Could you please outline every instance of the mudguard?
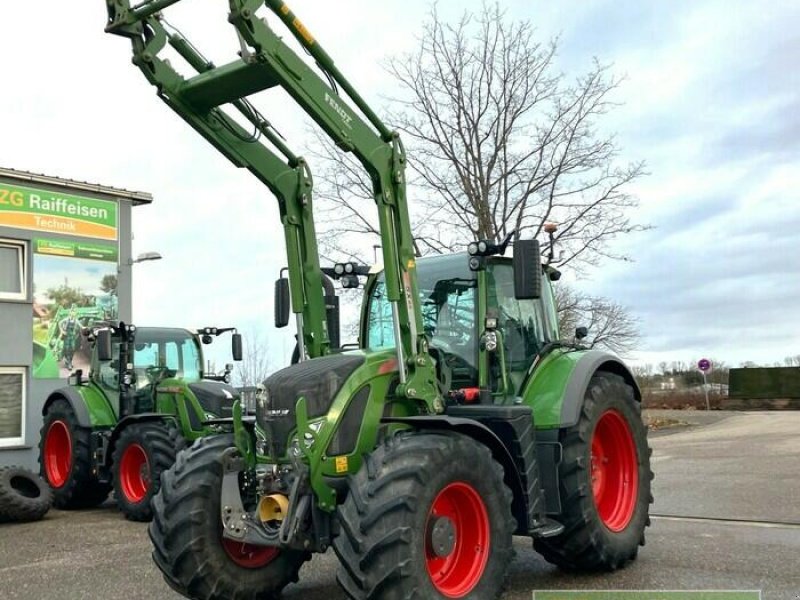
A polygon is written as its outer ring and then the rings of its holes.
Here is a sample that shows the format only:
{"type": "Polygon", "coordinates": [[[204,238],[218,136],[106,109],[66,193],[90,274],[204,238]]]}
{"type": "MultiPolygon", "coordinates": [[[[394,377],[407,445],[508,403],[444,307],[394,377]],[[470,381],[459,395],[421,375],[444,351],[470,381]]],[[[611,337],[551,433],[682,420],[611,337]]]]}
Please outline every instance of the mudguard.
{"type": "Polygon", "coordinates": [[[79,386],[66,386],[53,391],[48,397],[42,409],[42,415],[46,413],[53,402],[59,399],[64,399],[69,403],[80,425],[89,428],[112,426],[116,425],[117,419],[116,414],[104,394],[91,385],[79,386]]]}
{"type": "Polygon", "coordinates": [[[159,413],[150,412],[146,413],[141,413],[128,416],[119,421],[110,436],[107,447],[109,450],[106,454],[106,462],[108,463],[117,440],[124,429],[133,424],[144,422],[159,421],[171,421],[177,425],[176,419],[171,415],[159,413]]]}
{"type": "Polygon", "coordinates": [[[574,425],[578,422],[586,391],[593,375],[598,371],[610,372],[620,376],[633,388],[635,399],[641,403],[641,392],[633,375],[620,359],[611,353],[599,350],[590,350],[584,354],[576,364],[567,383],[561,408],[561,427],[569,427],[574,425]]]}
{"type": "Polygon", "coordinates": [[[619,358],[608,351],[565,348],[560,348],[549,353],[543,358],[523,385],[520,401],[532,408],[537,430],[559,429],[574,425],[578,420],[586,391],[590,381],[595,372],[604,371],[618,374],[633,387],[636,400],[641,402],[641,393],[632,374],[619,358]]]}

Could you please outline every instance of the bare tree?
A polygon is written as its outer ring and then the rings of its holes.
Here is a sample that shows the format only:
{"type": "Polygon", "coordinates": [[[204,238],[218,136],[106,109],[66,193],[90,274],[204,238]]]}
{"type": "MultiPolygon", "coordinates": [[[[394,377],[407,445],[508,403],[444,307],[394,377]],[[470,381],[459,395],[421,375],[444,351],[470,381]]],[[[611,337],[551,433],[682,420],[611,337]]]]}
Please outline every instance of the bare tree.
{"type": "MultiPolygon", "coordinates": [[[[615,136],[601,133],[600,121],[615,105],[612,97],[621,80],[598,61],[584,74],[571,81],[553,65],[559,40],[538,41],[530,21],[512,21],[498,5],[485,4],[477,14],[466,12],[456,24],[443,21],[433,7],[416,51],[390,60],[387,67],[401,84],[402,94],[390,100],[390,112],[408,147],[411,210],[416,255],[450,252],[475,239],[500,239],[514,230],[517,237],[540,237],[546,221],[560,225],[554,237],[560,256],[558,263],[580,269],[605,257],[626,259],[610,251],[608,243],[618,236],[647,228],[626,216],[639,202],[629,191],[630,184],[644,173],[643,162],[622,163],[615,136]]],[[[365,258],[353,255],[380,241],[371,183],[365,171],[350,155],[342,157],[328,137],[320,135],[311,161],[315,166],[317,196],[322,215],[319,221],[322,251],[338,257],[365,258]]],[[[619,304],[600,298],[566,292],[560,297],[578,300],[583,323],[592,329],[591,343],[628,352],[637,339],[635,322],[619,304]]],[[[568,318],[569,305],[559,311],[568,318]]],[[[567,318],[569,331],[575,325],[567,318]]]]}
{"type": "Polygon", "coordinates": [[[589,336],[582,342],[590,347],[605,347],[623,356],[635,348],[640,336],[638,320],[631,316],[623,306],[607,299],[578,292],[561,283],[556,289],[556,299],[559,315],[560,334],[563,339],[573,338],[576,326],[588,327],[589,336]]]}
{"type": "MultiPolygon", "coordinates": [[[[518,236],[537,237],[546,221],[560,223],[555,239],[564,254],[562,263],[593,263],[603,256],[622,258],[609,252],[607,243],[619,235],[644,228],[628,219],[627,211],[638,205],[627,186],[643,173],[643,163],[618,164],[619,148],[613,136],[600,134],[597,122],[615,105],[611,97],[621,81],[599,62],[575,81],[569,81],[553,66],[558,40],[540,43],[530,22],[510,20],[498,5],[485,5],[478,14],[467,13],[454,25],[441,20],[434,6],[415,52],[389,60],[388,69],[399,81],[405,94],[392,100],[393,117],[409,148],[410,175],[422,194],[414,199],[417,254],[448,251],[470,239],[498,239],[515,230],[518,236]]],[[[343,160],[317,174],[332,218],[328,223],[341,243],[343,233],[378,234],[371,209],[371,185],[362,168],[351,160],[343,160]]],[[[331,142],[321,139],[324,155],[333,148],[331,142]]]]}
{"type": "Polygon", "coordinates": [[[266,336],[260,333],[243,334],[243,360],[236,364],[233,375],[235,385],[242,387],[255,386],[263,382],[270,373],[272,369],[269,353],[269,345],[266,336]]]}

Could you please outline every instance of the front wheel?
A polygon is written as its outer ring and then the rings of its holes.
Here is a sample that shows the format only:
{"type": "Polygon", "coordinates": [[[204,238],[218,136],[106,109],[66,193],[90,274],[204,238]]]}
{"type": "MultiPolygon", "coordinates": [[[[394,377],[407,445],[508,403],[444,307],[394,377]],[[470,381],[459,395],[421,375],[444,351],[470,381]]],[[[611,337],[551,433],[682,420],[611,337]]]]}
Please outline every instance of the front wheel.
{"type": "Polygon", "coordinates": [[[113,479],[115,496],[118,505],[126,518],[135,521],[149,521],[152,517],[151,501],[159,489],[161,473],[174,464],[176,453],[176,431],[164,422],[158,421],[131,425],[124,429],[116,442],[113,457],[113,479]]]}
{"type": "Polygon", "coordinates": [[[192,446],[180,452],[175,464],[162,475],[162,487],[153,500],[153,518],[148,531],[154,547],[152,557],[169,585],[184,596],[202,600],[271,598],[292,581],[298,581],[298,571],[308,557],[308,553],[240,543],[223,537],[220,507],[220,495],[223,475],[222,458],[223,452],[234,445],[233,436],[228,433],[201,438],[192,446]]]}
{"type": "Polygon", "coordinates": [[[490,600],[500,595],[508,566],[513,556],[512,539],[515,524],[511,511],[512,493],[504,484],[503,470],[486,447],[465,436],[441,432],[423,432],[396,436],[374,451],[350,483],[348,497],[338,510],[341,532],[334,540],[334,548],[341,562],[337,580],[350,598],[358,600],[397,600],[409,598],[441,599],[462,598],[490,600]]]}
{"type": "Polygon", "coordinates": [[[650,450],[647,443],[646,430],[641,418],[639,403],[635,400],[633,389],[618,375],[598,371],[592,378],[586,392],[580,418],[577,424],[562,431],[563,457],[560,467],[560,490],[562,509],[560,520],[564,525],[564,532],[555,537],[536,539],[533,546],[550,562],[567,570],[614,570],[636,558],[639,545],[644,545],[644,531],[649,522],[649,504],[653,501],[651,486],[650,450]]]}

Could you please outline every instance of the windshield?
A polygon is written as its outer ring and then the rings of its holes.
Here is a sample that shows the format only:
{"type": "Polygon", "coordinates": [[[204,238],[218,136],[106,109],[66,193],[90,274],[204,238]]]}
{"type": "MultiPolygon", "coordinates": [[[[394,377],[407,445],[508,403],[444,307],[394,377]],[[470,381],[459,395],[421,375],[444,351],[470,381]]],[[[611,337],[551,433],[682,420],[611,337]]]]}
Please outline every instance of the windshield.
{"type": "Polygon", "coordinates": [[[182,378],[188,382],[199,381],[202,376],[202,357],[197,341],[189,332],[181,329],[158,329],[140,328],[137,332],[134,347],[134,366],[137,371],[155,367],[165,367],[175,372],[175,376],[182,378]]]}
{"type": "MultiPolygon", "coordinates": [[[[477,367],[477,348],[475,339],[476,301],[477,283],[474,272],[469,271],[467,255],[460,254],[444,257],[437,257],[419,260],[417,264],[417,275],[424,331],[431,341],[432,346],[460,358],[473,367],[477,367]]],[[[373,289],[369,309],[367,346],[372,349],[394,347],[395,343],[390,304],[386,296],[385,283],[381,272],[373,289]]]]}

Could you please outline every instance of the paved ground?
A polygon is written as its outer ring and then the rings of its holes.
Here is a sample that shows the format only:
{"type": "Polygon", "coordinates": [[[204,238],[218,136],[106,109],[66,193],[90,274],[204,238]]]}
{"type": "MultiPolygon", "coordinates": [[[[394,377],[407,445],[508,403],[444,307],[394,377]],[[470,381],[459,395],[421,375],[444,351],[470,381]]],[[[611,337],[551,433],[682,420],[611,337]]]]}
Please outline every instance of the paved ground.
{"type": "MultiPolygon", "coordinates": [[[[752,413],[701,417],[706,423],[653,437],[657,501],[653,512],[682,516],[654,518],[639,559],[627,569],[605,576],[578,576],[565,574],[547,565],[522,538],[516,540],[517,557],[510,567],[510,585],[505,600],[529,600],[533,589],[763,589],[765,600],[797,600],[800,595],[800,489],[797,478],[800,453],[800,412],[796,413],[752,413]],[[754,520],[759,522],[711,521],[705,517],[754,520]],[[761,521],[781,521],[797,523],[769,524],[761,521]]],[[[77,513],[51,512],[44,522],[18,525],[0,525],[0,598],[56,600],[87,598],[122,599],[150,598],[154,600],[179,598],[165,586],[150,559],[145,525],[126,522],[112,507],[77,513]]],[[[342,597],[334,581],[336,558],[331,553],[317,557],[301,571],[301,583],[286,590],[286,600],[334,600],[342,597]]]]}

